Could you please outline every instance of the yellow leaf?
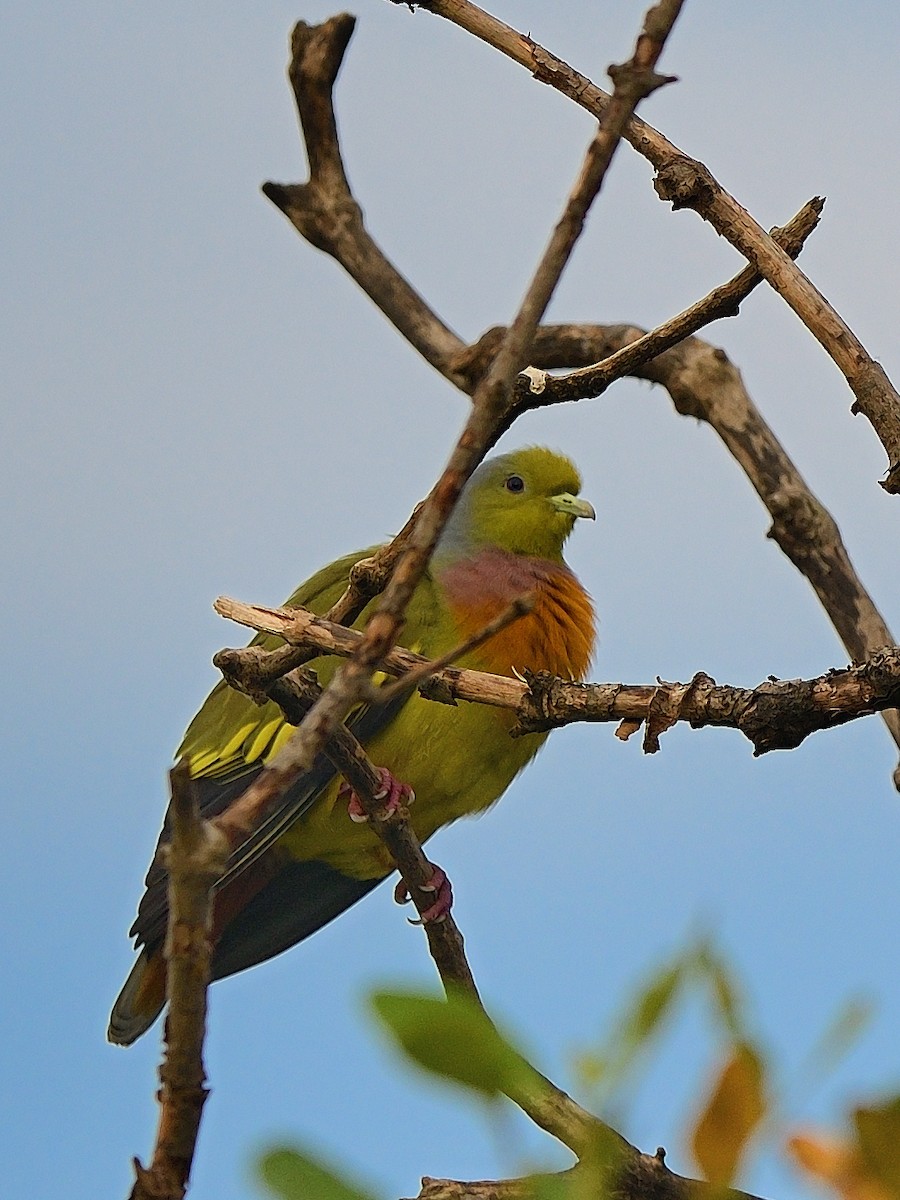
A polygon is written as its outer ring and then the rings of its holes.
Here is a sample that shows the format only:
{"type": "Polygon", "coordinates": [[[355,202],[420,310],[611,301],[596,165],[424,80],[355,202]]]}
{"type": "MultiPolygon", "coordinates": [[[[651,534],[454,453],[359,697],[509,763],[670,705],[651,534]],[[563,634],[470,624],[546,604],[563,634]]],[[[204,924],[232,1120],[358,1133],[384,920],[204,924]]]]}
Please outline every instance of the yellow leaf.
{"type": "Polygon", "coordinates": [[[747,1143],[766,1111],[763,1064],[758,1054],[746,1042],[737,1045],[715,1081],[708,1100],[695,1126],[692,1137],[692,1148],[696,1161],[710,1182],[717,1186],[728,1186],[734,1178],[747,1143]]]}
{"type": "Polygon", "coordinates": [[[790,1138],[787,1149],[799,1166],[810,1175],[829,1186],[844,1200],[897,1200],[897,1194],[873,1177],[864,1165],[858,1149],[849,1140],[818,1134],[800,1134],[790,1138]]]}
{"type": "Polygon", "coordinates": [[[853,1115],[860,1159],[864,1166],[866,1175],[879,1182],[891,1199],[900,1198],[900,1097],[893,1097],[885,1102],[868,1108],[858,1108],[853,1115]]]}
{"type": "Polygon", "coordinates": [[[800,1167],[809,1174],[840,1191],[854,1169],[854,1152],[849,1143],[841,1139],[820,1135],[798,1134],[789,1139],[788,1150],[800,1167]]]}

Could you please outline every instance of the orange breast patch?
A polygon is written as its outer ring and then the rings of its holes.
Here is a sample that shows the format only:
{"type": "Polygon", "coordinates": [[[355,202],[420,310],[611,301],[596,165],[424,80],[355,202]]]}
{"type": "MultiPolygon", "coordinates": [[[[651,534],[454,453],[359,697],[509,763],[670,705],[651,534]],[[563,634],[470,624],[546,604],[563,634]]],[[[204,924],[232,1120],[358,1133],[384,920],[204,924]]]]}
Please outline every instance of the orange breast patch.
{"type": "Polygon", "coordinates": [[[466,658],[472,666],[492,673],[509,675],[527,668],[534,671],[545,670],[567,679],[583,680],[593,651],[594,637],[594,613],[590,598],[573,574],[564,566],[542,560],[529,559],[516,572],[520,579],[500,578],[495,573],[479,579],[467,569],[463,580],[453,567],[447,578],[445,596],[462,638],[471,636],[504,611],[516,596],[531,592],[535,602],[532,612],[501,631],[466,658]]]}

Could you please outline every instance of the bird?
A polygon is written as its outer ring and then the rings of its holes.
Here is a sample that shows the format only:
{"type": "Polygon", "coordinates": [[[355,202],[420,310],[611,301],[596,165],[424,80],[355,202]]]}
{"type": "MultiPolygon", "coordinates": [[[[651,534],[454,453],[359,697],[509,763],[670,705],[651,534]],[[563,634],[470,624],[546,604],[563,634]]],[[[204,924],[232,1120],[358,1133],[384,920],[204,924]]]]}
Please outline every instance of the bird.
{"type": "MultiPolygon", "coordinates": [[[[406,647],[431,659],[451,652],[526,594],[533,598],[530,611],[460,657],[455,665],[507,676],[543,670],[570,680],[583,680],[594,650],[595,628],[593,601],[563,558],[562,550],[578,519],[596,517],[591,503],[580,497],[581,477],[569,457],[544,447],[530,446],[484,460],[467,481],[409,604],[401,640],[406,647]]],[[[306,938],[355,903],[395,870],[385,848],[360,817],[359,803],[349,791],[324,755],[288,791],[264,834],[247,847],[244,870],[227,873],[214,896],[212,979],[220,979],[267,960],[306,938]]],[[[489,808],[540,749],[547,733],[508,736],[516,717],[511,710],[472,703],[449,706],[395,690],[390,701],[359,705],[347,722],[399,799],[416,797],[410,810],[412,827],[422,843],[451,821],[489,808]]],[[[261,706],[222,681],[214,688],[190,724],[175,757],[188,763],[202,816],[221,814],[249,785],[295,731],[272,701],[261,706]]],[[[165,1005],[165,939],[167,916],[167,877],[158,850],[170,835],[164,825],[132,929],[138,957],[112,1009],[107,1036],[114,1044],[129,1045],[150,1028],[165,1005]]],[[[345,590],[352,566],[377,547],[338,558],[298,587],[285,604],[324,614],[345,590]]],[[[324,686],[339,663],[333,656],[322,656],[309,663],[324,686]]],[[[274,635],[257,635],[251,643],[271,649],[282,643],[274,635]]],[[[448,899],[443,873],[435,867],[435,887],[448,899]]],[[[378,602],[375,598],[356,622],[362,627],[378,602]]],[[[231,860],[242,861],[241,846],[231,860]]]]}

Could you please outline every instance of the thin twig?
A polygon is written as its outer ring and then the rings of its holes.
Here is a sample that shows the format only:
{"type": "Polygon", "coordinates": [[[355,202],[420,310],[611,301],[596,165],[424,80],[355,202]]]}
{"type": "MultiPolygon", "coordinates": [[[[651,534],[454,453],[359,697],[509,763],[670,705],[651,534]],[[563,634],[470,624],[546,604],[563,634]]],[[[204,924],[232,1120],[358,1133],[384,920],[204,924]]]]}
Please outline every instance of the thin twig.
{"type": "MultiPolygon", "coordinates": [[[[746,267],[729,281],[719,286],[683,311],[601,361],[559,376],[544,376],[537,391],[534,378],[517,380],[515,416],[521,410],[598,397],[616,380],[636,373],[638,369],[716,320],[737,314],[740,304],[762,281],[762,276],[752,267],[746,267]]],[[[772,236],[791,257],[796,257],[810,233],[816,228],[824,203],[823,199],[815,198],[806,204],[786,226],[772,231],[772,236]]]]}
{"type": "Polygon", "coordinates": [[[529,594],[517,598],[496,617],[444,655],[413,667],[398,681],[373,690],[372,699],[385,704],[402,692],[414,687],[418,687],[467,654],[483,645],[497,634],[534,610],[534,598],[529,594]]]}

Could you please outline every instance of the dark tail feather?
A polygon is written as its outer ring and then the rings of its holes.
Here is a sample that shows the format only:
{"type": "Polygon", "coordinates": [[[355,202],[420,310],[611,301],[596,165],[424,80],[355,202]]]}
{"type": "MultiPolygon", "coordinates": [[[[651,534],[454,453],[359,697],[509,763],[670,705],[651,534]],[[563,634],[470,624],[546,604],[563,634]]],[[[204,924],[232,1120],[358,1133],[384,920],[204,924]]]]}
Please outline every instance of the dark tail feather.
{"type": "MultiPolygon", "coordinates": [[[[212,980],[220,979],[276,956],[322,927],[372,890],[381,880],[355,880],[318,861],[291,861],[282,865],[271,855],[265,855],[218,896],[214,926],[225,926],[216,941],[212,964],[212,980]]],[[[151,954],[144,946],[113,1007],[107,1036],[111,1043],[129,1046],[155,1022],[165,1003],[166,962],[160,945],[151,954]]]]}
{"type": "Polygon", "coordinates": [[[212,965],[212,979],[219,979],[246,969],[275,956],[308,937],[350,907],[380,883],[379,879],[359,880],[346,876],[324,863],[317,861],[289,861],[273,876],[226,925],[215,947],[212,965]]]}
{"type": "Polygon", "coordinates": [[[151,956],[145,948],[141,952],[130,973],[112,1009],[107,1035],[111,1043],[124,1046],[130,1045],[153,1024],[161,1012],[165,1002],[165,961],[160,951],[151,956]]]}

